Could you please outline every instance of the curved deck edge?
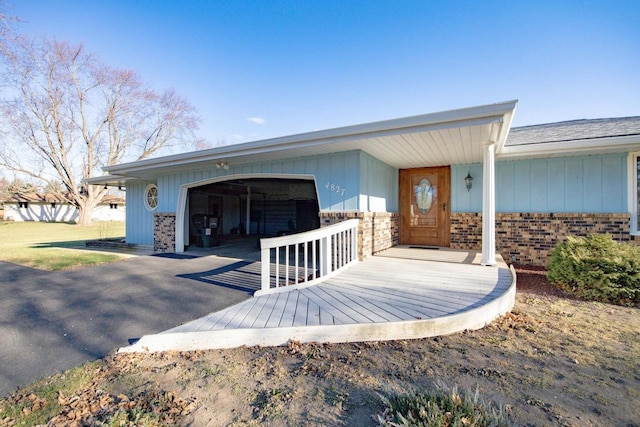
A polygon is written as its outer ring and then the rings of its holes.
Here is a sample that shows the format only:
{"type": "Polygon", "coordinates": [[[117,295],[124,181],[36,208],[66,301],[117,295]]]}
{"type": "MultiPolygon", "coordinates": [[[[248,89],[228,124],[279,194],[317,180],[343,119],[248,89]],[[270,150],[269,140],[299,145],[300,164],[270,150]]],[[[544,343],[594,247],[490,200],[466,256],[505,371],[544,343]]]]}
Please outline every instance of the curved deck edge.
{"type": "Polygon", "coordinates": [[[337,343],[425,338],[452,334],[466,330],[474,330],[483,328],[498,317],[511,311],[515,303],[516,285],[516,274],[512,265],[511,268],[512,283],[504,293],[486,304],[464,312],[435,318],[406,321],[336,325],[267,328],[261,329],[235,329],[211,331],[156,334],[144,336],[134,344],[119,349],[117,353],[185,351],[232,348],[244,346],[277,346],[286,345],[289,341],[337,343]]]}

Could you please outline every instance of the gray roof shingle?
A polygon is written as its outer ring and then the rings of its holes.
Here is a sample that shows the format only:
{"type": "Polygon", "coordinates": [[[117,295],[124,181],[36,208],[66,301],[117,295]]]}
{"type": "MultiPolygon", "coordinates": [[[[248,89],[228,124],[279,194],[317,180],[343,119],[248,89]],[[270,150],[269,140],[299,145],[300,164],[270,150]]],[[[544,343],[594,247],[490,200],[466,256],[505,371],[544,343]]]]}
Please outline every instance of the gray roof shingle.
{"type": "Polygon", "coordinates": [[[634,117],[609,118],[595,119],[586,119],[544,124],[519,127],[512,128],[506,141],[505,146],[516,146],[557,142],[568,142],[581,140],[603,138],[621,136],[640,135],[640,116],[634,117]]]}

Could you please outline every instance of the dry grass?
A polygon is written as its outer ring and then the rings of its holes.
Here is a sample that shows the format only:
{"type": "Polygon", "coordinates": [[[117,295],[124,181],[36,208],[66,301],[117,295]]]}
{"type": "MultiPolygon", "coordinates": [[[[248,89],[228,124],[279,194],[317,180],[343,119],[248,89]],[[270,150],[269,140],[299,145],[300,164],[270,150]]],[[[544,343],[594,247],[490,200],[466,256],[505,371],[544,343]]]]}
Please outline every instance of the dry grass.
{"type": "MultiPolygon", "coordinates": [[[[583,301],[565,297],[547,286],[542,273],[520,271],[516,309],[484,329],[430,339],[346,344],[301,344],[293,342],[284,348],[246,348],[178,353],[124,355],[105,359],[106,376],[92,386],[132,398],[144,390],[159,390],[176,395],[174,400],[185,403],[171,422],[192,426],[217,425],[249,426],[266,425],[326,425],[365,426],[376,425],[375,415],[383,411],[382,396],[397,392],[431,389],[440,382],[466,390],[478,390],[484,400],[496,402],[518,425],[553,426],[637,426],[640,418],[640,374],[637,369],[640,358],[640,309],[583,301]]],[[[0,403],[0,420],[16,399],[9,399],[0,403]]]]}

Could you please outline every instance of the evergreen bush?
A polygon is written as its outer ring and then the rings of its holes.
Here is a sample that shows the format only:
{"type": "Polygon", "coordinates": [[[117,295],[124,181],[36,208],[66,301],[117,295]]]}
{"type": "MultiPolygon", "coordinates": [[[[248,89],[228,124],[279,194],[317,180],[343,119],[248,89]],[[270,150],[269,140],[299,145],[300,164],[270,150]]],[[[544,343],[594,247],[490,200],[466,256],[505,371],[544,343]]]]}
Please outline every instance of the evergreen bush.
{"type": "Polygon", "coordinates": [[[552,252],[548,266],[548,279],[552,284],[573,295],[586,299],[623,305],[640,305],[640,246],[615,242],[610,235],[603,235],[593,234],[588,237],[568,237],[566,241],[556,246],[552,252]]]}

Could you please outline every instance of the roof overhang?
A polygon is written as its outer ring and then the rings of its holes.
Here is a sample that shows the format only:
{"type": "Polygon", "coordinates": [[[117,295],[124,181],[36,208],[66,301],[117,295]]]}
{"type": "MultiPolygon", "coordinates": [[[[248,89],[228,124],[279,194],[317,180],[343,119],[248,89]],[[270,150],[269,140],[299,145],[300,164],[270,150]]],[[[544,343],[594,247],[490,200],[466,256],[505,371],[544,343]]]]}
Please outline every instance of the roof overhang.
{"type": "Polygon", "coordinates": [[[567,141],[525,144],[504,147],[496,158],[514,160],[528,158],[546,158],[585,155],[596,155],[636,151],[640,151],[640,135],[631,135],[629,136],[604,137],[567,141]]]}
{"type": "Polygon", "coordinates": [[[360,150],[398,169],[482,162],[483,144],[495,143],[498,151],[504,146],[515,112],[517,100],[499,103],[363,124],[208,149],[111,166],[104,168],[108,175],[87,180],[90,184],[124,185],[127,179],[153,179],[161,174],[212,167],[222,161],[231,167],[261,162],[269,162],[318,155],[360,150]]]}
{"type": "Polygon", "coordinates": [[[98,185],[108,187],[112,187],[125,188],[127,184],[133,181],[137,181],[138,178],[125,177],[121,176],[108,174],[101,176],[88,178],[83,180],[86,183],[90,185],[98,185]]]}

